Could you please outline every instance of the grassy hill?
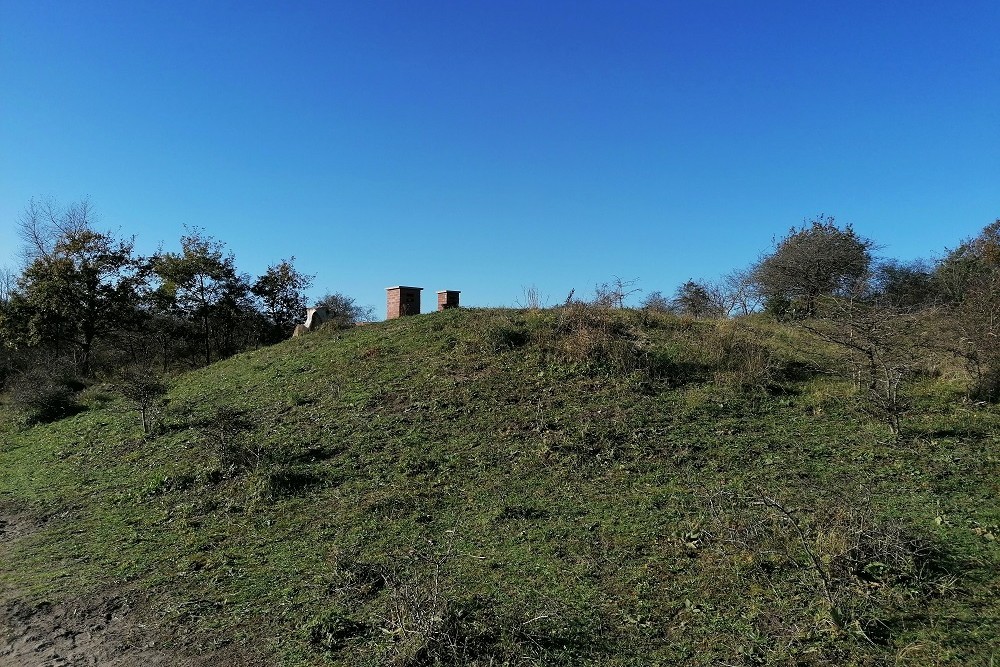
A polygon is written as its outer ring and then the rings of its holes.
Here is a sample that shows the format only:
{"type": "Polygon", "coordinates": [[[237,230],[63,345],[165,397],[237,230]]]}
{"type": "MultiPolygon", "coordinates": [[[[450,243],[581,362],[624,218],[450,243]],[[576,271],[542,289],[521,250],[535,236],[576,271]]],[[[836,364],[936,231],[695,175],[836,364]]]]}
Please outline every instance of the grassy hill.
{"type": "Polygon", "coordinates": [[[321,331],[176,377],[155,431],[144,437],[137,414],[111,392],[92,387],[83,398],[88,409],[54,423],[27,426],[10,411],[0,413],[0,511],[7,529],[0,550],[0,587],[8,615],[28,627],[31,615],[72,608],[130,621],[116,639],[160,656],[207,656],[217,664],[350,665],[765,665],[792,664],[993,665],[1000,654],[1000,455],[997,408],[964,400],[964,386],[943,362],[932,362],[906,387],[912,403],[900,441],[864,416],[852,385],[836,373],[838,354],[795,330],[767,321],[715,322],[578,306],[543,311],[457,310],[337,331],[321,331]]]}

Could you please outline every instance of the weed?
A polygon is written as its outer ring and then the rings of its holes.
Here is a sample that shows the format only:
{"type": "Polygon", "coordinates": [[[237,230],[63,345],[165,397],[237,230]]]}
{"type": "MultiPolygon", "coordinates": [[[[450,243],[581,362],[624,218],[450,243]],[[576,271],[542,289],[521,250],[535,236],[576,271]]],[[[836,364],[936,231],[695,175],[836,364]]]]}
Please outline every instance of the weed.
{"type": "Polygon", "coordinates": [[[498,353],[519,348],[525,345],[528,341],[528,335],[522,323],[517,322],[511,315],[503,313],[486,317],[477,324],[478,334],[484,351],[492,353],[498,353]]]}
{"type": "Polygon", "coordinates": [[[564,362],[572,363],[591,371],[607,371],[618,377],[638,371],[651,376],[657,373],[658,357],[652,353],[648,339],[643,332],[629,323],[627,315],[611,308],[575,302],[559,309],[555,327],[538,333],[538,341],[546,352],[564,362]]]}
{"type": "MultiPolygon", "coordinates": [[[[257,470],[252,479],[248,481],[251,495],[255,499],[272,501],[277,499],[299,495],[322,484],[324,478],[306,469],[295,468],[285,465],[276,465],[264,470],[257,470]]],[[[252,463],[259,465],[259,457],[252,463]]]]}
{"type": "Polygon", "coordinates": [[[135,448],[136,420],[117,398],[69,418],[22,428],[0,404],[0,516],[30,516],[32,529],[0,542],[0,588],[58,603],[111,590],[141,599],[150,627],[192,652],[224,642],[260,648],[262,664],[364,666],[458,664],[628,667],[642,665],[942,665],[986,664],[1000,634],[996,435],[1000,414],[995,406],[965,400],[964,376],[923,377],[905,387],[915,406],[906,417],[920,436],[887,443],[859,425],[852,382],[836,375],[836,346],[761,316],[721,322],[575,304],[537,311],[459,309],[314,336],[248,353],[172,379],[162,422],[135,448]]]}
{"type": "Polygon", "coordinates": [[[352,618],[339,608],[330,608],[311,619],[303,626],[302,631],[307,641],[312,647],[328,654],[336,653],[351,639],[363,635],[368,629],[365,624],[352,618]]]}

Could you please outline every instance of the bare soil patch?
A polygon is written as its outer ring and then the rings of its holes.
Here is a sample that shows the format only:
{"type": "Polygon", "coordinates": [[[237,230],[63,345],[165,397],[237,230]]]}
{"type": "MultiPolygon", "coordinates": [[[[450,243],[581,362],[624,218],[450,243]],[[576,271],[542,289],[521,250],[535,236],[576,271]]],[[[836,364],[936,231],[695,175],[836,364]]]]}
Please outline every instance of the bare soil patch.
{"type": "MultiPolygon", "coordinates": [[[[163,633],[159,629],[143,624],[149,604],[148,600],[134,599],[126,593],[110,591],[98,596],[64,602],[33,601],[15,590],[0,590],[0,666],[9,667],[205,667],[209,665],[248,666],[261,664],[235,650],[224,650],[202,655],[165,645],[163,633]]],[[[0,566],[10,557],[9,547],[42,524],[25,515],[0,514],[0,566]]]]}

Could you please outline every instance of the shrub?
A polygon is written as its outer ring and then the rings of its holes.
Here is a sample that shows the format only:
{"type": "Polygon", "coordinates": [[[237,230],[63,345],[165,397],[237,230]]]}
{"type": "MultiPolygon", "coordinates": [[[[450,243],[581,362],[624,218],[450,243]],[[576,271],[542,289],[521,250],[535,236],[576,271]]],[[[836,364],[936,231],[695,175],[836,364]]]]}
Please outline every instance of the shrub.
{"type": "Polygon", "coordinates": [[[775,601],[784,607],[782,624],[771,628],[776,635],[801,636],[800,620],[826,617],[827,622],[812,629],[822,633],[822,625],[832,625],[838,633],[859,635],[870,641],[884,641],[912,614],[918,612],[928,599],[955,590],[955,577],[950,574],[946,552],[915,528],[876,516],[866,501],[835,496],[817,500],[812,508],[794,507],[762,491],[747,495],[718,493],[709,500],[709,518],[698,537],[711,543],[711,547],[746,569],[752,581],[761,586],[795,585],[811,592],[799,598],[775,601]]]}
{"type": "Polygon", "coordinates": [[[588,369],[608,371],[616,375],[627,375],[636,371],[650,376],[656,374],[658,367],[657,357],[652,352],[648,341],[643,333],[628,322],[622,311],[583,303],[573,303],[560,309],[556,325],[546,340],[540,341],[547,352],[556,356],[567,362],[581,365],[588,369]]]}
{"type": "Polygon", "coordinates": [[[139,414],[144,434],[150,434],[159,412],[160,399],[167,390],[167,386],[161,377],[151,369],[138,366],[129,366],[121,370],[116,388],[123,396],[131,402],[139,414]]]}
{"type": "Polygon", "coordinates": [[[479,327],[479,337],[485,351],[496,353],[521,347],[527,343],[528,335],[525,329],[519,323],[514,321],[510,316],[499,314],[483,321],[479,327]]]}
{"type": "Polygon", "coordinates": [[[253,425],[243,414],[229,407],[221,407],[207,421],[205,428],[207,434],[212,440],[219,459],[219,464],[224,474],[235,474],[258,469],[266,461],[262,445],[247,440],[246,435],[253,425]]]}
{"type": "Polygon", "coordinates": [[[748,390],[769,390],[777,384],[780,369],[772,348],[758,340],[758,336],[749,330],[738,325],[720,326],[710,340],[714,353],[715,383],[743,391],[748,390]]]}
{"type": "MultiPolygon", "coordinates": [[[[251,491],[254,497],[261,500],[272,500],[299,495],[321,484],[324,478],[307,470],[294,468],[282,465],[276,465],[255,474],[252,478],[250,483],[252,487],[251,491]]],[[[256,460],[250,463],[258,464],[256,460]]]]}
{"type": "Polygon", "coordinates": [[[77,392],[84,386],[75,373],[72,362],[65,360],[55,360],[45,366],[35,365],[15,376],[11,388],[11,402],[25,413],[29,422],[47,422],[56,420],[74,413],[78,408],[76,400],[77,392]]]}
{"type": "Polygon", "coordinates": [[[352,619],[341,608],[332,608],[316,616],[303,626],[303,634],[310,645],[325,652],[334,652],[342,648],[349,639],[365,633],[368,628],[364,624],[352,619]]]}

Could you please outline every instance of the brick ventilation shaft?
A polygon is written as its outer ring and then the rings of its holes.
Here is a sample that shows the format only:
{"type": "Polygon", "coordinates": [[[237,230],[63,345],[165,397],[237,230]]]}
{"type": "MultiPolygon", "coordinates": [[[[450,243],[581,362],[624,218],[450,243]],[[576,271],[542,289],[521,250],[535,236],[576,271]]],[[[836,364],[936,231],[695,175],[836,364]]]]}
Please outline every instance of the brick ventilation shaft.
{"type": "Polygon", "coordinates": [[[459,307],[459,299],[460,291],[452,290],[437,291],[437,310],[440,311],[447,309],[459,307]]]}
{"type": "MultiPolygon", "coordinates": [[[[423,288],[408,286],[395,286],[386,288],[387,294],[387,302],[386,319],[393,319],[404,316],[420,314],[421,310],[421,292],[423,288]]],[[[460,291],[456,290],[444,290],[437,292],[437,310],[441,311],[447,309],[459,307],[460,291]]]]}

